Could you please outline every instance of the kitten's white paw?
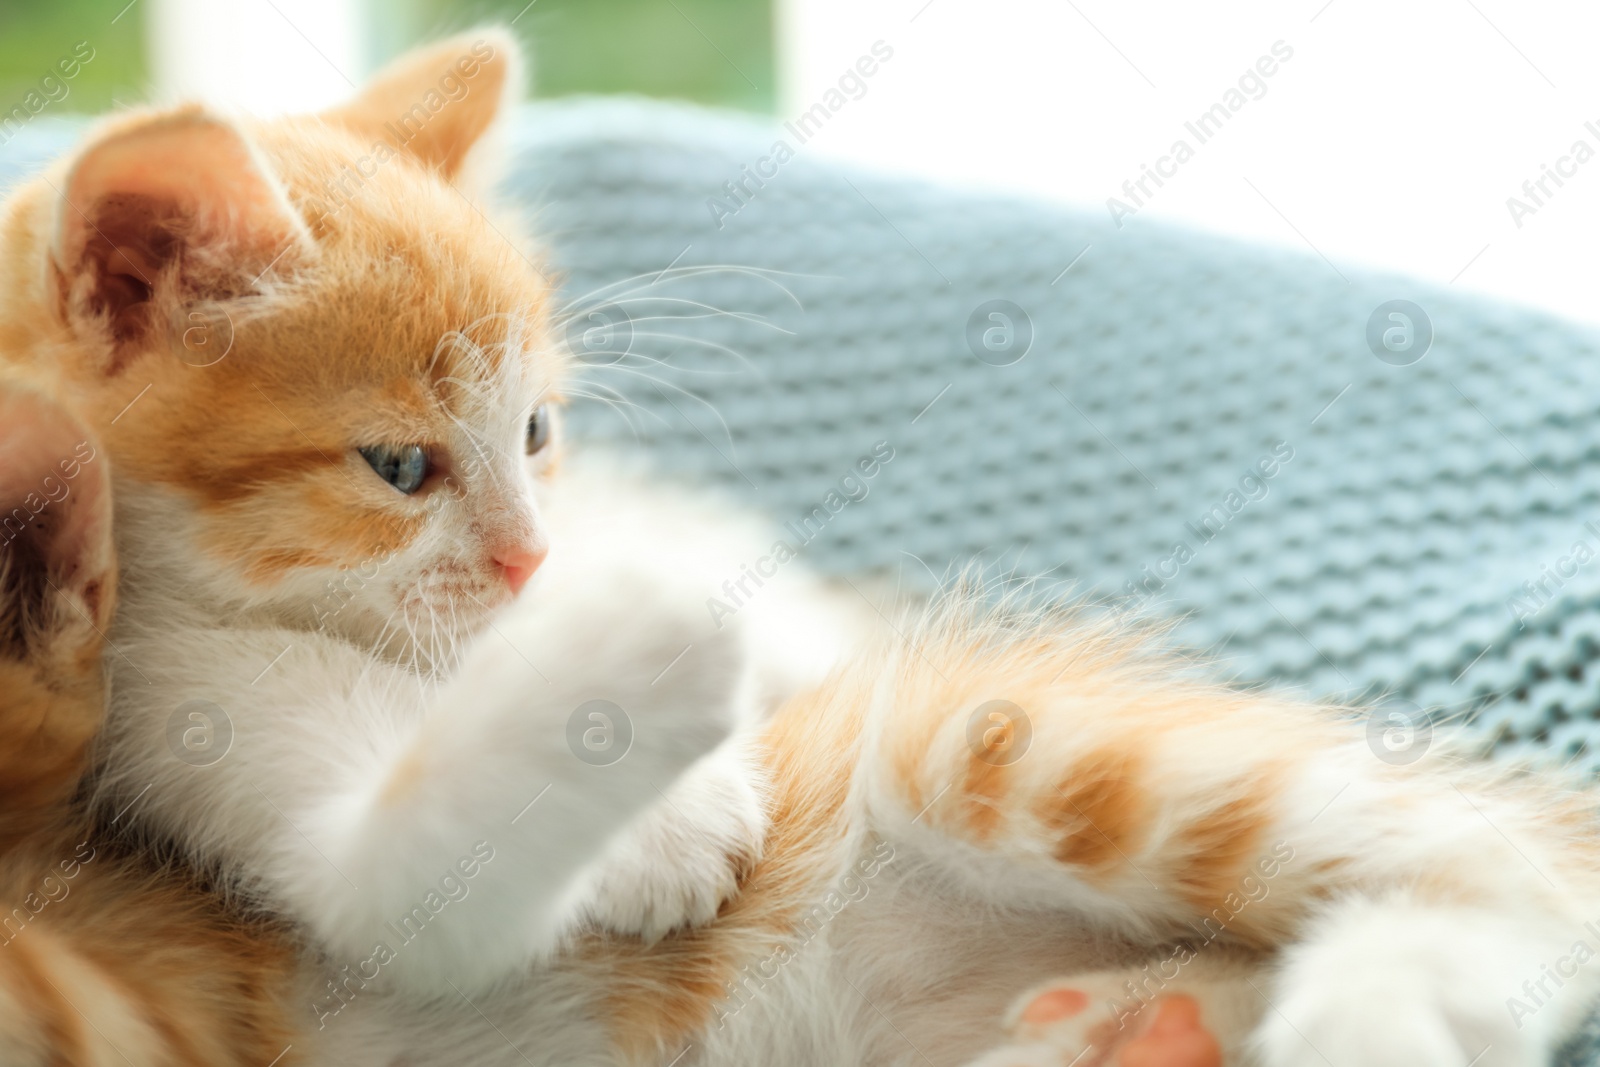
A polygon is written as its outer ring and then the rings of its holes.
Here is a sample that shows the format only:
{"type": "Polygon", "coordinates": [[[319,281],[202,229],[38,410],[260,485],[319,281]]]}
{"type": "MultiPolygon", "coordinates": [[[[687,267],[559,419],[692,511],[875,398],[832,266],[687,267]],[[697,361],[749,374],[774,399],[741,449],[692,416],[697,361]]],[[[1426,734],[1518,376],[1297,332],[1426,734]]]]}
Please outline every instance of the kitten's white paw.
{"type": "Polygon", "coordinates": [[[592,699],[614,704],[626,720],[621,726],[629,740],[621,773],[639,774],[663,788],[692,763],[718,748],[748,716],[756,680],[743,626],[717,626],[705,609],[703,591],[667,569],[651,569],[629,559],[600,560],[582,552],[541,572],[519,600],[510,605],[478,641],[458,672],[459,702],[467,706],[506,693],[526,693],[552,716],[569,717],[592,699]]]}
{"type": "Polygon", "coordinates": [[[1526,975],[1539,974],[1537,939],[1527,930],[1508,925],[1494,912],[1417,904],[1401,897],[1378,901],[1361,899],[1343,902],[1315,925],[1308,940],[1287,950],[1282,972],[1271,993],[1272,1005],[1252,1039],[1264,1067],[1544,1067],[1557,1043],[1558,1011],[1553,1009],[1542,1019],[1514,1020],[1505,1000],[1526,975]]]}
{"type": "Polygon", "coordinates": [[[584,880],[576,898],[582,914],[589,921],[615,932],[638,935],[652,943],[677,928],[709,922],[735,893],[741,879],[760,857],[767,822],[756,769],[735,744],[724,746],[663,791],[663,798],[620,835],[584,880]]]}

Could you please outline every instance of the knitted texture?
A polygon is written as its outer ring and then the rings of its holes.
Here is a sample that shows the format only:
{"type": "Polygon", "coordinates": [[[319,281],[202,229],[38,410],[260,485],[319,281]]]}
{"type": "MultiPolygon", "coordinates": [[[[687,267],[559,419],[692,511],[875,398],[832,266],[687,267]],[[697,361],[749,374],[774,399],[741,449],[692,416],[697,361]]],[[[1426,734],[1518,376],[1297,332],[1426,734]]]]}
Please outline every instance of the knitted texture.
{"type": "MultiPolygon", "coordinates": [[[[1454,720],[1500,756],[1599,769],[1600,665],[1600,464],[1593,423],[1600,397],[1596,334],[1542,314],[1326,262],[1318,254],[1265,250],[1145,222],[931,185],[831,164],[786,129],[659,103],[585,101],[532,106],[517,128],[509,194],[529,207],[566,279],[569,341],[589,368],[570,422],[580,440],[639,455],[672,478],[714,487],[772,518],[784,539],[821,571],[930,591],[957,566],[981,558],[997,573],[1058,578],[1061,590],[1183,620],[1176,636],[1215,653],[1243,680],[1293,686],[1312,696],[1387,703],[1373,745],[1419,752],[1434,725],[1454,720]]],[[[0,151],[0,184],[59,150],[73,129],[40,124],[0,151]]],[[[1565,1063],[1600,1063],[1600,1044],[1587,1044],[1565,1063]]]]}
{"type": "Polygon", "coordinates": [[[1589,426],[1600,400],[1596,334],[1538,313],[1330,264],[1316,255],[1266,250],[1132,220],[1118,230],[1107,217],[859,172],[811,158],[790,132],[658,105],[589,103],[532,109],[510,191],[533,206],[568,278],[574,346],[635,408],[580,404],[573,417],[581,437],[644,451],[670,475],[717,485],[795,531],[876,441],[889,441],[895,457],[805,545],[810,563],[832,573],[891,574],[906,587],[930,589],[952,564],[980,556],[1015,574],[1052,574],[1082,593],[1185,619],[1178,636],[1220,655],[1242,679],[1297,686],[1315,697],[1407,701],[1469,725],[1504,753],[1596,768],[1591,746],[1600,688],[1585,672],[1600,642],[1600,549],[1600,442],[1589,426]],[[740,203],[723,188],[772,151],[778,136],[798,151],[740,203]],[[1405,321],[1373,313],[1394,299],[1414,302],[1410,352],[1385,348],[1381,333],[1403,346],[1405,321]]]}

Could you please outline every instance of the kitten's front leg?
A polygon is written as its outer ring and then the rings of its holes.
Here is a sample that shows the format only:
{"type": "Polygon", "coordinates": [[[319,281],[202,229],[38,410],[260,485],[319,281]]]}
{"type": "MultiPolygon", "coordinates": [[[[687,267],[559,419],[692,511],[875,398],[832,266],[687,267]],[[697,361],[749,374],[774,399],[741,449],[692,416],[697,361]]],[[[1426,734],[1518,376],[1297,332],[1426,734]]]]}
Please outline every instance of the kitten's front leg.
{"type": "Polygon", "coordinates": [[[385,972],[430,989],[446,981],[479,988],[555,948],[570,917],[576,880],[628,823],[654,804],[681,774],[730,736],[748,687],[746,655],[737,629],[713,629],[702,608],[655,575],[633,573],[623,564],[532,601],[522,601],[497,618],[436,696],[418,732],[378,760],[363,782],[308,832],[329,864],[306,855],[303,873],[318,935],[344,953],[361,952],[401,928],[418,906],[441,917],[399,951],[385,972]],[[440,880],[480,840],[494,852],[458,898],[440,892],[440,880]]]}
{"type": "Polygon", "coordinates": [[[579,882],[572,900],[581,918],[617,933],[636,934],[653,943],[675,928],[711,921],[760,857],[766,822],[760,766],[738,740],[720,747],[672,784],[660,784],[661,799],[612,841],[606,853],[579,882]]]}
{"type": "MultiPolygon", "coordinates": [[[[614,839],[605,856],[586,874],[572,900],[579,919],[621,934],[637,934],[652,942],[675,929],[712,920],[761,855],[768,823],[762,763],[750,736],[740,736],[690,768],[676,783],[657,781],[661,799],[614,839]]],[[[753,726],[794,693],[820,683],[845,655],[859,624],[855,608],[803,583],[797,590],[775,592],[765,601],[718,625],[743,629],[752,670],[739,704],[741,722],[753,726]]]]}

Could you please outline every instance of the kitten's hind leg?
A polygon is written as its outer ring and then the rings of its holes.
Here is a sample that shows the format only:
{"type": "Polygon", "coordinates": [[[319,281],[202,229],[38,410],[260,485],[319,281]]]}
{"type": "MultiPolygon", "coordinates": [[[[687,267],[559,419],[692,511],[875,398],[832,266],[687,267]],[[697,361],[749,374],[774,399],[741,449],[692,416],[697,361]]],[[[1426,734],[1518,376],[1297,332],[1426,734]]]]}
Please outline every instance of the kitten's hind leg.
{"type": "Polygon", "coordinates": [[[1521,914],[1499,906],[1447,906],[1398,891],[1381,897],[1351,896],[1332,904],[1310,923],[1302,941],[1287,948],[1277,979],[1261,988],[1275,1008],[1265,1014],[1255,1039],[1260,1061],[1268,1067],[1462,1067],[1541,1067],[1592,1006],[1600,982],[1593,956],[1597,940],[1587,929],[1565,923],[1552,915],[1521,914]]]}
{"type": "Polygon", "coordinates": [[[1564,1004],[1583,1004],[1582,987],[1600,986],[1600,965],[1579,966],[1595,952],[1592,902],[1600,892],[1600,852],[1593,794],[1470,763],[1439,739],[1399,758],[1364,722],[1337,711],[1206,685],[1118,641],[1006,629],[980,617],[966,628],[948,623],[882,674],[866,795],[873,829],[934,868],[955,899],[1055,911],[1067,922],[1149,944],[1184,938],[1259,952],[1289,951],[1290,969],[1279,994],[1263,986],[1289,1020],[1300,1010],[1321,1053],[1305,1049],[1288,1023],[1262,1030],[1267,1065],[1462,1064],[1483,1053],[1479,1066],[1542,1064],[1582,1014],[1528,1000],[1521,984],[1559,966],[1564,1004]],[[1328,931],[1330,901],[1349,909],[1337,937],[1328,931]]]}

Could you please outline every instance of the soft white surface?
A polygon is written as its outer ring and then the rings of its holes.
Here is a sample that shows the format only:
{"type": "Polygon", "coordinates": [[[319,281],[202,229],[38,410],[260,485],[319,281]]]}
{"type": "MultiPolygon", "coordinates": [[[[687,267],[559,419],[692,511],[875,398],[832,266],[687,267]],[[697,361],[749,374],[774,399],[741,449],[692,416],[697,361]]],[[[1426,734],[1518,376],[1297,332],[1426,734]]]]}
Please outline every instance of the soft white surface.
{"type": "Polygon", "coordinates": [[[362,47],[362,4],[357,0],[146,0],[145,24],[153,85],[153,98],[159,101],[193,98],[262,115],[314,110],[331,105],[351,94],[366,72],[362,47]]]}
{"type": "Polygon", "coordinates": [[[1593,235],[1600,224],[1600,157],[1589,163],[1518,229],[1505,201],[1583,137],[1599,153],[1600,138],[1583,124],[1600,118],[1600,73],[1590,53],[1600,31],[1600,7],[1571,0],[1290,0],[1242,0],[1201,4],[1174,0],[780,0],[781,119],[800,115],[880,38],[895,56],[803,148],[949,179],[1018,189],[1105,210],[1105,200],[1184,135],[1183,124],[1208,108],[1278,39],[1293,47],[1295,56],[1268,81],[1268,93],[1243,107],[1129,225],[1154,217],[1302,249],[1311,245],[1335,264],[1368,264],[1600,322],[1592,291],[1593,235]]]}

